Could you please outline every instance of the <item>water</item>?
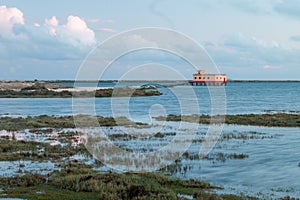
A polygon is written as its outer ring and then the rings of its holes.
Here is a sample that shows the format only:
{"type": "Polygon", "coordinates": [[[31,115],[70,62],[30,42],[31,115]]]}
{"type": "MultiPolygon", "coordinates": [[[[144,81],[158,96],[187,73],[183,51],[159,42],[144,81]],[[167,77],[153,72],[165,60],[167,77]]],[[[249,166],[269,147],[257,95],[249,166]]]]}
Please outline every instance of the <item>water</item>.
{"type": "Polygon", "coordinates": [[[30,169],[31,172],[34,173],[44,174],[45,175],[51,172],[55,169],[58,169],[55,165],[49,161],[44,162],[30,161],[0,161],[0,176],[3,176],[8,177],[13,176],[17,174],[20,175],[24,175],[27,170],[30,169]],[[24,165],[22,166],[24,167],[20,168],[20,164],[24,165]]]}
{"type": "MultiPolygon", "coordinates": [[[[243,83],[229,82],[225,88],[227,114],[234,114],[257,113],[264,113],[265,110],[290,111],[300,111],[300,82],[241,82],[243,83]]],[[[61,98],[46,99],[42,98],[31,99],[23,98],[19,98],[15,99],[0,99],[0,115],[19,115],[24,116],[31,115],[33,116],[46,114],[47,115],[69,115],[73,114],[72,109],[72,99],[68,98],[65,99],[61,98]]],[[[199,113],[192,107],[190,102],[194,102],[195,98],[185,96],[183,101],[187,103],[183,105],[179,105],[180,100],[182,100],[182,97],[178,98],[172,93],[178,94],[186,92],[186,86],[180,86],[182,87],[168,88],[158,88],[163,94],[162,96],[142,97],[130,98],[129,111],[133,119],[148,119],[149,111],[152,105],[159,104],[163,106],[167,114],[180,114],[181,110],[186,110],[188,113],[193,114],[199,113]]],[[[211,104],[209,93],[206,87],[193,87],[197,96],[201,115],[202,114],[210,114],[211,112],[210,106],[211,104]]],[[[113,116],[111,105],[112,101],[111,98],[97,98],[95,101],[96,113],[105,116],[113,116]]],[[[123,106],[124,112],[129,110],[123,106]]],[[[105,83],[105,86],[113,86],[106,83],[105,83]]],[[[85,104],[84,98],[81,104],[85,104]]],[[[121,115],[122,111],[117,113],[121,115]]],[[[115,98],[119,100],[123,98],[115,98]]]]}
{"type": "MultiPolygon", "coordinates": [[[[300,197],[300,166],[300,128],[287,128],[226,125],[222,134],[249,134],[254,131],[263,136],[251,139],[239,139],[221,140],[211,152],[212,156],[220,152],[227,154],[236,153],[248,155],[246,159],[227,159],[223,161],[212,159],[192,160],[184,158],[179,168],[187,167],[184,174],[181,170],[174,171],[173,175],[183,179],[190,178],[198,178],[225,188],[221,193],[241,193],[253,195],[258,195],[262,198],[276,198],[286,196],[300,197]]],[[[124,116],[128,110],[131,119],[136,121],[151,122],[151,115],[188,113],[193,114],[211,114],[211,101],[208,90],[204,87],[193,87],[197,95],[197,99],[188,95],[187,86],[180,86],[171,88],[158,88],[163,94],[162,96],[127,98],[99,98],[95,99],[96,114],[106,116],[124,116]],[[111,105],[114,101],[118,104],[116,112],[112,112],[111,105]],[[128,101],[128,105],[120,104],[128,101]],[[179,105],[182,101],[187,103],[179,105]],[[200,112],[195,108],[199,106],[200,112]]],[[[264,113],[268,111],[291,112],[300,112],[300,82],[232,82],[225,86],[227,114],[264,113]]],[[[55,98],[51,99],[21,99],[0,99],[0,115],[6,116],[67,115],[72,115],[72,99],[55,98]]],[[[201,144],[197,143],[190,146],[189,153],[197,153],[201,144]]],[[[79,99],[84,112],[88,99],[79,99]]],[[[105,83],[99,87],[112,87],[115,83],[105,83]]],[[[202,126],[200,131],[205,133],[206,127],[202,126]]],[[[173,127],[165,131],[174,131],[177,127],[173,127]]],[[[134,83],[126,84],[132,87],[134,83]]],[[[132,145],[137,146],[136,140],[132,145]]],[[[176,125],[168,124],[172,127],[176,125]]]]}
{"type": "MultiPolygon", "coordinates": [[[[228,134],[238,130],[236,133],[239,134],[255,131],[256,134],[262,134],[264,137],[252,139],[243,139],[221,140],[210,153],[211,155],[221,152],[225,154],[235,153],[249,155],[244,159],[226,159],[225,161],[219,160],[205,160],[205,159],[193,161],[187,160],[183,161],[182,166],[193,166],[185,174],[177,172],[175,176],[183,178],[198,178],[208,181],[213,184],[224,187],[226,193],[243,193],[249,195],[272,196],[276,198],[287,196],[300,197],[300,183],[298,179],[300,176],[300,168],[298,165],[300,162],[300,128],[281,128],[267,127],[245,126],[226,125],[222,134],[228,134]]],[[[189,151],[196,153],[199,149],[199,145],[192,145],[189,151]]],[[[218,192],[224,193],[223,190],[218,192]]]]}
{"type": "MultiPolygon", "coordinates": [[[[166,172],[171,172],[174,177],[178,177],[182,179],[199,179],[210,182],[211,184],[224,187],[224,190],[217,190],[218,193],[240,194],[256,196],[263,199],[268,199],[272,198],[277,199],[285,196],[300,197],[300,184],[299,180],[300,174],[300,167],[298,166],[300,162],[300,128],[270,127],[247,126],[233,125],[226,125],[223,130],[223,136],[230,135],[238,136],[230,139],[219,139],[218,143],[205,159],[194,159],[188,156],[183,158],[181,162],[172,170],[166,172]],[[234,154],[247,155],[244,159],[228,158],[220,159],[217,155],[221,154],[226,156],[234,154]]],[[[190,130],[179,130],[177,122],[167,122],[163,129],[158,130],[163,134],[168,135],[160,139],[153,137],[149,140],[138,138],[127,141],[120,139],[114,142],[119,146],[126,148],[132,149],[136,152],[144,148],[157,150],[170,142],[174,136],[167,133],[174,132],[177,134],[184,134],[181,132],[190,130]]],[[[197,155],[201,146],[201,142],[194,142],[187,151],[191,155],[197,155]]],[[[208,128],[208,125],[200,125],[197,133],[196,140],[201,138],[203,139],[208,128]]],[[[106,128],[108,135],[121,132],[116,128],[106,128]]],[[[139,132],[150,134],[158,127],[152,127],[139,132]]],[[[130,135],[138,135],[138,129],[132,130],[125,130],[122,131],[133,133],[130,135]]]]}

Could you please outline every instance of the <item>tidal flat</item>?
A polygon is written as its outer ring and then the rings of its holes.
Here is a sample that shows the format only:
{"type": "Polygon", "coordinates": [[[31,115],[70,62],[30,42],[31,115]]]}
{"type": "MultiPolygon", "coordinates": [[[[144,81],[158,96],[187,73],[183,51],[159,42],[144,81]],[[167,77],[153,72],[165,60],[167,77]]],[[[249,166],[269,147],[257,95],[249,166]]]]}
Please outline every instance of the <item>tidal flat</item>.
{"type": "MultiPolygon", "coordinates": [[[[205,130],[201,129],[193,141],[190,149],[171,165],[157,172],[149,173],[120,173],[113,170],[105,169],[105,165],[94,158],[84,146],[84,130],[90,130],[88,126],[79,129],[75,127],[72,116],[64,116],[60,117],[43,115],[34,117],[4,117],[0,118],[0,145],[0,163],[11,163],[11,165],[3,165],[2,172],[6,170],[8,174],[2,174],[0,180],[1,195],[5,198],[40,199],[58,198],[69,199],[190,199],[261,199],[266,196],[233,193],[227,192],[222,194],[223,185],[208,182],[199,178],[192,178],[198,162],[211,163],[212,168],[228,163],[241,162],[247,163],[255,157],[251,153],[241,149],[248,144],[264,142],[273,142],[283,136],[262,131],[254,131],[255,127],[243,132],[234,130],[226,131],[222,134],[214,150],[204,158],[200,158],[194,149],[205,141],[205,130]]],[[[174,139],[176,135],[189,130],[181,130],[171,127],[157,132],[157,127],[142,123],[132,121],[124,117],[120,117],[121,124],[117,124],[113,118],[97,116],[99,127],[105,130],[111,140],[121,147],[135,151],[146,152],[153,151],[168,143],[174,139]],[[132,134],[125,134],[121,130],[127,132],[132,134]],[[138,134],[143,134],[143,138],[138,134]]],[[[282,193],[280,189],[280,195],[275,198],[288,199],[289,192],[282,193]]],[[[84,124],[89,124],[89,116],[81,115],[82,119],[86,119],[84,124]]],[[[279,188],[274,188],[274,193],[278,193],[279,188]]],[[[178,122],[167,121],[172,125],[178,122]]],[[[294,163],[296,168],[298,163],[294,163]]],[[[291,191],[286,189],[282,190],[291,191]]]]}
{"type": "MultiPolygon", "coordinates": [[[[81,137],[83,133],[77,132],[73,129],[59,128],[38,128],[15,131],[2,131],[0,142],[0,160],[1,170],[7,170],[7,174],[0,175],[0,196],[4,198],[39,199],[148,199],[242,199],[246,198],[229,194],[219,195],[215,194],[214,189],[223,189],[203,181],[193,179],[183,180],[170,176],[165,173],[159,172],[147,173],[134,173],[132,172],[122,173],[111,171],[99,171],[104,165],[93,157],[87,150],[84,145],[81,137]],[[2,162],[14,163],[15,172],[9,164],[7,169],[3,169],[2,162]],[[40,162],[40,167],[32,167],[40,162]]],[[[166,133],[166,137],[171,137],[175,135],[166,133]]],[[[251,197],[246,197],[249,199],[256,199],[251,197]]],[[[162,137],[153,136],[159,139],[162,137]]]]}

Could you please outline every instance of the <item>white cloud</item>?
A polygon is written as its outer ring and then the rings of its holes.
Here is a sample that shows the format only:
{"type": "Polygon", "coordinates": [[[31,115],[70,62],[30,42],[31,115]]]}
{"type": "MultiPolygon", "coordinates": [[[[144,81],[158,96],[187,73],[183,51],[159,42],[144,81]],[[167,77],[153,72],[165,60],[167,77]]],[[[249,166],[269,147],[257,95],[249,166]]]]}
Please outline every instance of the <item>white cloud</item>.
{"type": "Polygon", "coordinates": [[[56,17],[57,16],[52,16],[52,18],[50,19],[45,19],[45,24],[49,26],[58,26],[59,23],[56,17]]]}
{"type": "Polygon", "coordinates": [[[134,35],[126,35],[122,37],[121,41],[123,41],[122,44],[123,45],[128,49],[134,49],[144,47],[158,47],[156,41],[152,41],[145,39],[142,35],[136,34],[132,34],[134,35]]]}
{"type": "Polygon", "coordinates": [[[34,23],[35,28],[36,27],[40,27],[41,25],[38,23],[34,23]]]}
{"type": "Polygon", "coordinates": [[[279,69],[282,67],[280,66],[274,66],[266,65],[262,67],[264,68],[262,69],[279,69]]]}
{"type": "Polygon", "coordinates": [[[70,44],[76,47],[87,46],[91,46],[95,44],[96,43],[95,39],[95,35],[94,31],[89,28],[86,23],[83,19],[77,16],[71,16],[73,15],[69,16],[68,16],[66,24],[60,25],[58,20],[57,20],[56,16],[54,16],[50,19],[45,19],[45,24],[49,31],[50,35],[57,38],[61,42],[70,44]]]}
{"type": "Polygon", "coordinates": [[[234,8],[239,11],[252,14],[259,15],[269,14],[273,12],[273,10],[274,0],[263,0],[265,1],[257,0],[241,0],[243,1],[235,0],[227,0],[221,2],[223,6],[226,5],[232,6],[234,8]]]}
{"type": "Polygon", "coordinates": [[[256,47],[269,49],[267,48],[275,48],[280,46],[276,41],[272,41],[268,42],[255,37],[254,36],[250,37],[245,35],[241,33],[236,33],[229,35],[225,36],[224,40],[224,44],[227,46],[231,46],[235,48],[243,49],[247,49],[246,50],[250,47],[256,47]]]}
{"type": "Polygon", "coordinates": [[[67,24],[65,25],[63,30],[61,31],[68,37],[70,42],[75,46],[84,45],[88,46],[96,44],[95,43],[95,35],[94,31],[87,27],[87,25],[85,21],[79,17],[77,16],[70,16],[69,15],[67,24]]]}
{"type": "Polygon", "coordinates": [[[67,23],[63,24],[59,23],[58,19],[54,16],[49,19],[45,19],[45,24],[34,23],[27,24],[25,20],[23,12],[16,8],[9,8],[5,6],[0,6],[0,59],[11,60],[14,58],[25,58],[41,60],[58,60],[81,59],[86,55],[96,42],[94,31],[89,28],[84,20],[77,16],[68,16],[67,23]]]}
{"type": "Polygon", "coordinates": [[[204,45],[214,60],[218,65],[225,66],[232,66],[241,68],[246,67],[254,67],[268,69],[274,69],[274,66],[279,66],[283,68],[287,67],[296,66],[300,63],[300,49],[288,47],[281,44],[275,41],[266,41],[253,37],[247,36],[241,33],[224,36],[223,40],[213,45],[204,45]]]}
{"type": "Polygon", "coordinates": [[[295,0],[280,0],[282,1],[278,1],[278,3],[274,5],[274,10],[279,13],[290,17],[300,19],[300,6],[299,1],[295,0]]]}
{"type": "Polygon", "coordinates": [[[114,33],[117,31],[115,29],[107,28],[100,28],[97,30],[110,33],[114,33]]]}
{"type": "Polygon", "coordinates": [[[45,19],[45,23],[47,27],[48,25],[49,33],[51,36],[56,36],[56,27],[57,27],[59,23],[56,17],[57,16],[52,16],[52,18],[50,19],[45,19]]]}
{"type": "Polygon", "coordinates": [[[13,29],[14,25],[21,24],[23,25],[24,23],[24,18],[23,14],[19,9],[15,8],[8,8],[5,6],[0,6],[0,34],[1,36],[11,38],[9,37],[14,37],[16,36],[13,31],[13,29]]]}
{"type": "Polygon", "coordinates": [[[295,36],[291,36],[290,39],[291,40],[295,42],[300,42],[300,35],[293,35],[295,36]]]}

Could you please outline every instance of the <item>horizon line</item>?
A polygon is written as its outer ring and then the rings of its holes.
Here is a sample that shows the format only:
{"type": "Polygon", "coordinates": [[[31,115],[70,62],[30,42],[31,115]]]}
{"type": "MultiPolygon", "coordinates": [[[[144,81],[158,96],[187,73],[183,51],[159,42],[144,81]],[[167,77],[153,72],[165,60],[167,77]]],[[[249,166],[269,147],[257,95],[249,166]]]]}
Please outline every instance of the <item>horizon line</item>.
{"type": "MultiPolygon", "coordinates": [[[[183,82],[192,81],[192,79],[190,80],[182,80],[184,79],[178,80],[163,79],[159,80],[145,80],[147,79],[141,80],[120,80],[114,79],[94,80],[82,80],[62,79],[35,79],[31,80],[25,79],[16,79],[6,80],[2,79],[4,80],[0,80],[0,82],[14,82],[12,81],[21,82],[33,82],[37,81],[52,82],[95,82],[150,82],[148,81],[155,82],[183,82]]],[[[300,82],[300,80],[288,79],[227,79],[227,82],[300,82]]]]}

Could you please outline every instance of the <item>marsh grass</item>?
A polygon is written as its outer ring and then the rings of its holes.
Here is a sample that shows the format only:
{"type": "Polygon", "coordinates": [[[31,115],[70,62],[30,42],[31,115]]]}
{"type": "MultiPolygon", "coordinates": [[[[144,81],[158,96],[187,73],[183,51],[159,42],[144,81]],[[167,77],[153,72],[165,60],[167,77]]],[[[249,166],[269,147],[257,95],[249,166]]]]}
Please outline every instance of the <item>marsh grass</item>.
{"type": "Polygon", "coordinates": [[[208,159],[206,160],[219,161],[224,162],[229,159],[245,159],[249,157],[249,155],[241,153],[242,154],[236,153],[222,153],[224,152],[211,153],[206,156],[203,158],[198,154],[191,154],[187,152],[183,153],[182,157],[186,159],[193,160],[208,159]]]}
{"type": "MultiPolygon", "coordinates": [[[[198,180],[181,180],[177,178],[172,178],[160,173],[121,173],[123,174],[109,172],[101,173],[93,170],[94,164],[86,164],[77,160],[64,159],[82,152],[86,152],[84,146],[80,145],[76,147],[70,145],[62,146],[58,145],[52,146],[46,143],[23,141],[16,141],[8,139],[2,139],[0,142],[0,159],[7,160],[33,160],[38,161],[51,160],[56,163],[59,170],[53,171],[46,175],[33,173],[29,173],[12,177],[0,177],[0,186],[3,190],[0,195],[5,194],[5,198],[42,199],[132,199],[185,199],[177,194],[191,195],[196,199],[210,199],[214,200],[229,199],[244,199],[233,195],[220,195],[212,194],[210,190],[220,188],[212,186],[209,183],[198,180]]],[[[70,140],[79,132],[65,131],[58,135],[70,140]]],[[[41,133],[36,129],[33,130],[38,134],[49,134],[50,130],[44,129],[46,133],[41,133]]],[[[174,133],[165,133],[168,135],[174,135],[174,133]]]]}
{"type": "Polygon", "coordinates": [[[222,134],[222,135],[220,139],[221,141],[228,140],[244,140],[261,139],[271,139],[275,137],[272,135],[268,135],[266,134],[253,131],[250,132],[240,133],[230,133],[222,134]]]}
{"type": "Polygon", "coordinates": [[[39,133],[47,132],[51,132],[51,129],[56,128],[67,128],[84,127],[107,126],[107,127],[112,126],[130,126],[138,128],[146,127],[150,126],[144,123],[130,121],[127,117],[115,117],[117,118],[109,117],[105,117],[99,116],[95,117],[87,115],[65,116],[57,116],[39,115],[41,116],[30,117],[32,116],[12,118],[14,117],[0,117],[0,130],[15,131],[27,129],[31,129],[34,132],[41,132],[39,133]],[[36,130],[34,129],[48,128],[44,130],[36,130]],[[76,125],[75,127],[74,118],[76,118],[76,125]],[[95,121],[98,121],[96,125],[95,121]]]}
{"type": "Polygon", "coordinates": [[[69,166],[69,169],[65,168],[50,175],[28,174],[21,176],[6,178],[0,178],[0,185],[3,189],[3,193],[5,193],[7,198],[42,199],[126,199],[185,199],[182,197],[178,197],[178,194],[186,194],[194,196],[195,199],[210,199],[214,200],[225,199],[242,199],[235,196],[210,194],[210,190],[215,188],[208,183],[192,179],[188,180],[181,180],[157,173],[129,173],[119,174],[110,172],[104,173],[98,173],[87,167],[79,164],[77,165],[69,166]]]}
{"type": "Polygon", "coordinates": [[[59,145],[51,145],[47,143],[28,141],[22,141],[4,140],[0,140],[0,161],[16,161],[21,160],[42,161],[49,160],[58,161],[63,158],[72,156],[78,154],[83,154],[90,155],[86,149],[83,144],[77,146],[67,145],[63,146],[59,145]]]}
{"type": "MultiPolygon", "coordinates": [[[[300,127],[300,114],[280,113],[276,113],[274,114],[247,114],[229,115],[225,115],[225,122],[223,123],[230,124],[245,125],[264,126],[273,127],[271,126],[278,127],[300,127]]],[[[183,115],[185,116],[171,114],[166,117],[161,116],[156,118],[158,120],[165,121],[163,120],[170,121],[181,121],[194,122],[204,124],[216,123],[221,123],[223,122],[218,122],[218,120],[213,120],[214,118],[213,117],[211,122],[211,116],[207,115],[183,115]]],[[[222,118],[222,116],[217,117],[217,119],[222,118]]]]}

